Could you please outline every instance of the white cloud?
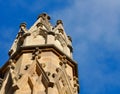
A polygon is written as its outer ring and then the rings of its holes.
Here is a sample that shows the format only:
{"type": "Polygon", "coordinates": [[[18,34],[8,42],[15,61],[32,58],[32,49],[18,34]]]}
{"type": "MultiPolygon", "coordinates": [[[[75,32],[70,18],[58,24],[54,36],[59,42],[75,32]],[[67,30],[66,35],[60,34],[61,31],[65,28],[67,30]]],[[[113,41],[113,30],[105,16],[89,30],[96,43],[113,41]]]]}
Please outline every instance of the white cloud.
{"type": "Polygon", "coordinates": [[[79,39],[80,41],[81,39],[84,41],[89,41],[97,43],[98,42],[104,42],[108,44],[108,46],[112,46],[116,45],[117,47],[120,46],[119,41],[119,33],[120,15],[120,10],[119,12],[120,5],[120,1],[116,0],[99,0],[101,1],[95,0],[89,0],[91,1],[85,0],[75,0],[75,4],[74,2],[73,5],[68,8],[64,10],[59,11],[59,15],[57,10],[53,15],[57,14],[56,17],[57,18],[62,18],[65,24],[66,29],[70,34],[75,36],[75,40],[79,39]],[[85,40],[83,40],[84,38],[85,40]],[[113,44],[115,45],[112,45],[113,44]]]}
{"type": "Polygon", "coordinates": [[[55,19],[61,18],[63,21],[65,25],[65,29],[73,38],[73,45],[75,50],[74,55],[78,62],[79,66],[80,76],[83,82],[82,86],[85,86],[86,91],[85,89],[86,94],[98,94],[102,90],[104,91],[100,94],[104,94],[102,93],[105,92],[106,84],[111,83],[112,86],[120,86],[118,74],[120,74],[119,70],[120,68],[120,64],[117,62],[120,62],[119,58],[120,54],[120,41],[119,43],[120,37],[120,26],[119,28],[120,22],[120,10],[119,12],[120,6],[120,1],[118,0],[75,0],[72,6],[63,10],[55,12],[52,14],[55,19]]]}

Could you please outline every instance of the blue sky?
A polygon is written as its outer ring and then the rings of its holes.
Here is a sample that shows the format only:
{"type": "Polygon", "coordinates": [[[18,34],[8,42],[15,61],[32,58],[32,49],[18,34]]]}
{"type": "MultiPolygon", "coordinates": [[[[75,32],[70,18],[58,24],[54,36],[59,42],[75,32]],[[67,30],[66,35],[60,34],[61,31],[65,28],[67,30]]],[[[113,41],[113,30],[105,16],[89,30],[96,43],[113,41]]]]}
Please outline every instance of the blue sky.
{"type": "Polygon", "coordinates": [[[81,88],[81,93],[79,94],[120,94],[120,0],[13,0],[0,0],[0,7],[1,11],[0,18],[0,58],[0,66],[2,66],[8,58],[7,54],[10,47],[19,29],[19,24],[22,22],[27,22],[27,26],[28,28],[35,22],[37,17],[40,13],[44,12],[48,13],[51,17],[51,21],[54,25],[57,19],[62,19],[64,24],[65,29],[67,34],[71,36],[73,40],[74,55],[74,59],[78,62],[79,69],[79,73],[81,88]]]}

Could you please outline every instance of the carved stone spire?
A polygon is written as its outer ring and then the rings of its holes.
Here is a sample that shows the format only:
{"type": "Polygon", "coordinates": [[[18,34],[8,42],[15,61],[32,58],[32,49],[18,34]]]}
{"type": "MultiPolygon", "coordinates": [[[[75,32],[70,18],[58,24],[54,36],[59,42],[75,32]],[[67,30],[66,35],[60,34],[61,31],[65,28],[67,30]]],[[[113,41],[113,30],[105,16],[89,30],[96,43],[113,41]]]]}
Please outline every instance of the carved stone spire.
{"type": "Polygon", "coordinates": [[[53,45],[55,46],[71,58],[72,58],[72,46],[71,41],[69,36],[68,38],[65,32],[63,27],[63,23],[62,20],[57,20],[56,25],[55,27],[51,25],[49,21],[50,21],[50,16],[49,16],[45,13],[38,15],[38,19],[31,28],[27,30],[26,25],[26,23],[24,23],[20,24],[20,31],[18,33],[17,37],[14,42],[13,45],[10,50],[9,53],[10,56],[14,54],[18,49],[19,48],[21,47],[37,45],[39,46],[44,45],[53,45]]]}

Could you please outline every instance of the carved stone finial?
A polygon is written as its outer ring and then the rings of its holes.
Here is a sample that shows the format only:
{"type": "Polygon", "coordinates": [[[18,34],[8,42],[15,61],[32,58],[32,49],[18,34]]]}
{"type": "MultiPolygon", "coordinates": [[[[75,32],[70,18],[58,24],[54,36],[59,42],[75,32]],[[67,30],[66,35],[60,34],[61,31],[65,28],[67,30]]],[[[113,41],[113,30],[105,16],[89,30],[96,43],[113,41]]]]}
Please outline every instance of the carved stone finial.
{"type": "Polygon", "coordinates": [[[67,46],[70,50],[70,52],[73,52],[73,50],[72,46],[68,44],[67,46]]]}
{"type": "Polygon", "coordinates": [[[70,41],[72,42],[72,38],[69,36],[67,36],[70,41]]]}
{"type": "Polygon", "coordinates": [[[65,34],[64,33],[63,29],[58,29],[59,33],[65,34]]]}
{"type": "Polygon", "coordinates": [[[42,27],[43,25],[43,24],[39,22],[39,24],[38,22],[36,26],[38,27],[42,27]]]}
{"type": "Polygon", "coordinates": [[[39,15],[37,19],[39,19],[41,16],[45,21],[45,19],[50,20],[51,19],[50,16],[49,16],[45,13],[43,13],[39,15]]]}
{"type": "Polygon", "coordinates": [[[23,28],[21,27],[26,28],[26,23],[24,22],[20,24],[20,28],[23,28]]]}
{"type": "Polygon", "coordinates": [[[60,24],[64,25],[63,24],[62,20],[57,20],[56,24],[58,25],[60,24]]]}
{"type": "Polygon", "coordinates": [[[10,57],[13,52],[13,49],[11,49],[12,50],[9,50],[8,54],[10,57]]]}

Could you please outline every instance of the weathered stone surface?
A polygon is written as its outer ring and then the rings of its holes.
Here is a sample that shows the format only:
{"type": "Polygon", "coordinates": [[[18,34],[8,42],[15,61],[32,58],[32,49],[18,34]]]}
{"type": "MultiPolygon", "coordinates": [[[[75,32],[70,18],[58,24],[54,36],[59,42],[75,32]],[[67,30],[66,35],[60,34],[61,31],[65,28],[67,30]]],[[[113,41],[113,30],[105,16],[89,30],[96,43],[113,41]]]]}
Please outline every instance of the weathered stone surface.
{"type": "Polygon", "coordinates": [[[72,49],[71,38],[67,36],[64,30],[62,21],[60,20],[57,21],[57,25],[54,27],[49,23],[50,17],[46,14],[44,13],[39,16],[37,20],[29,30],[27,30],[25,22],[20,25],[20,30],[10,50],[9,54],[10,56],[8,61],[0,70],[1,74],[3,75],[1,80],[1,77],[0,80],[0,94],[78,94],[79,87],[78,83],[78,79],[77,66],[76,62],[72,60],[72,49]]]}

